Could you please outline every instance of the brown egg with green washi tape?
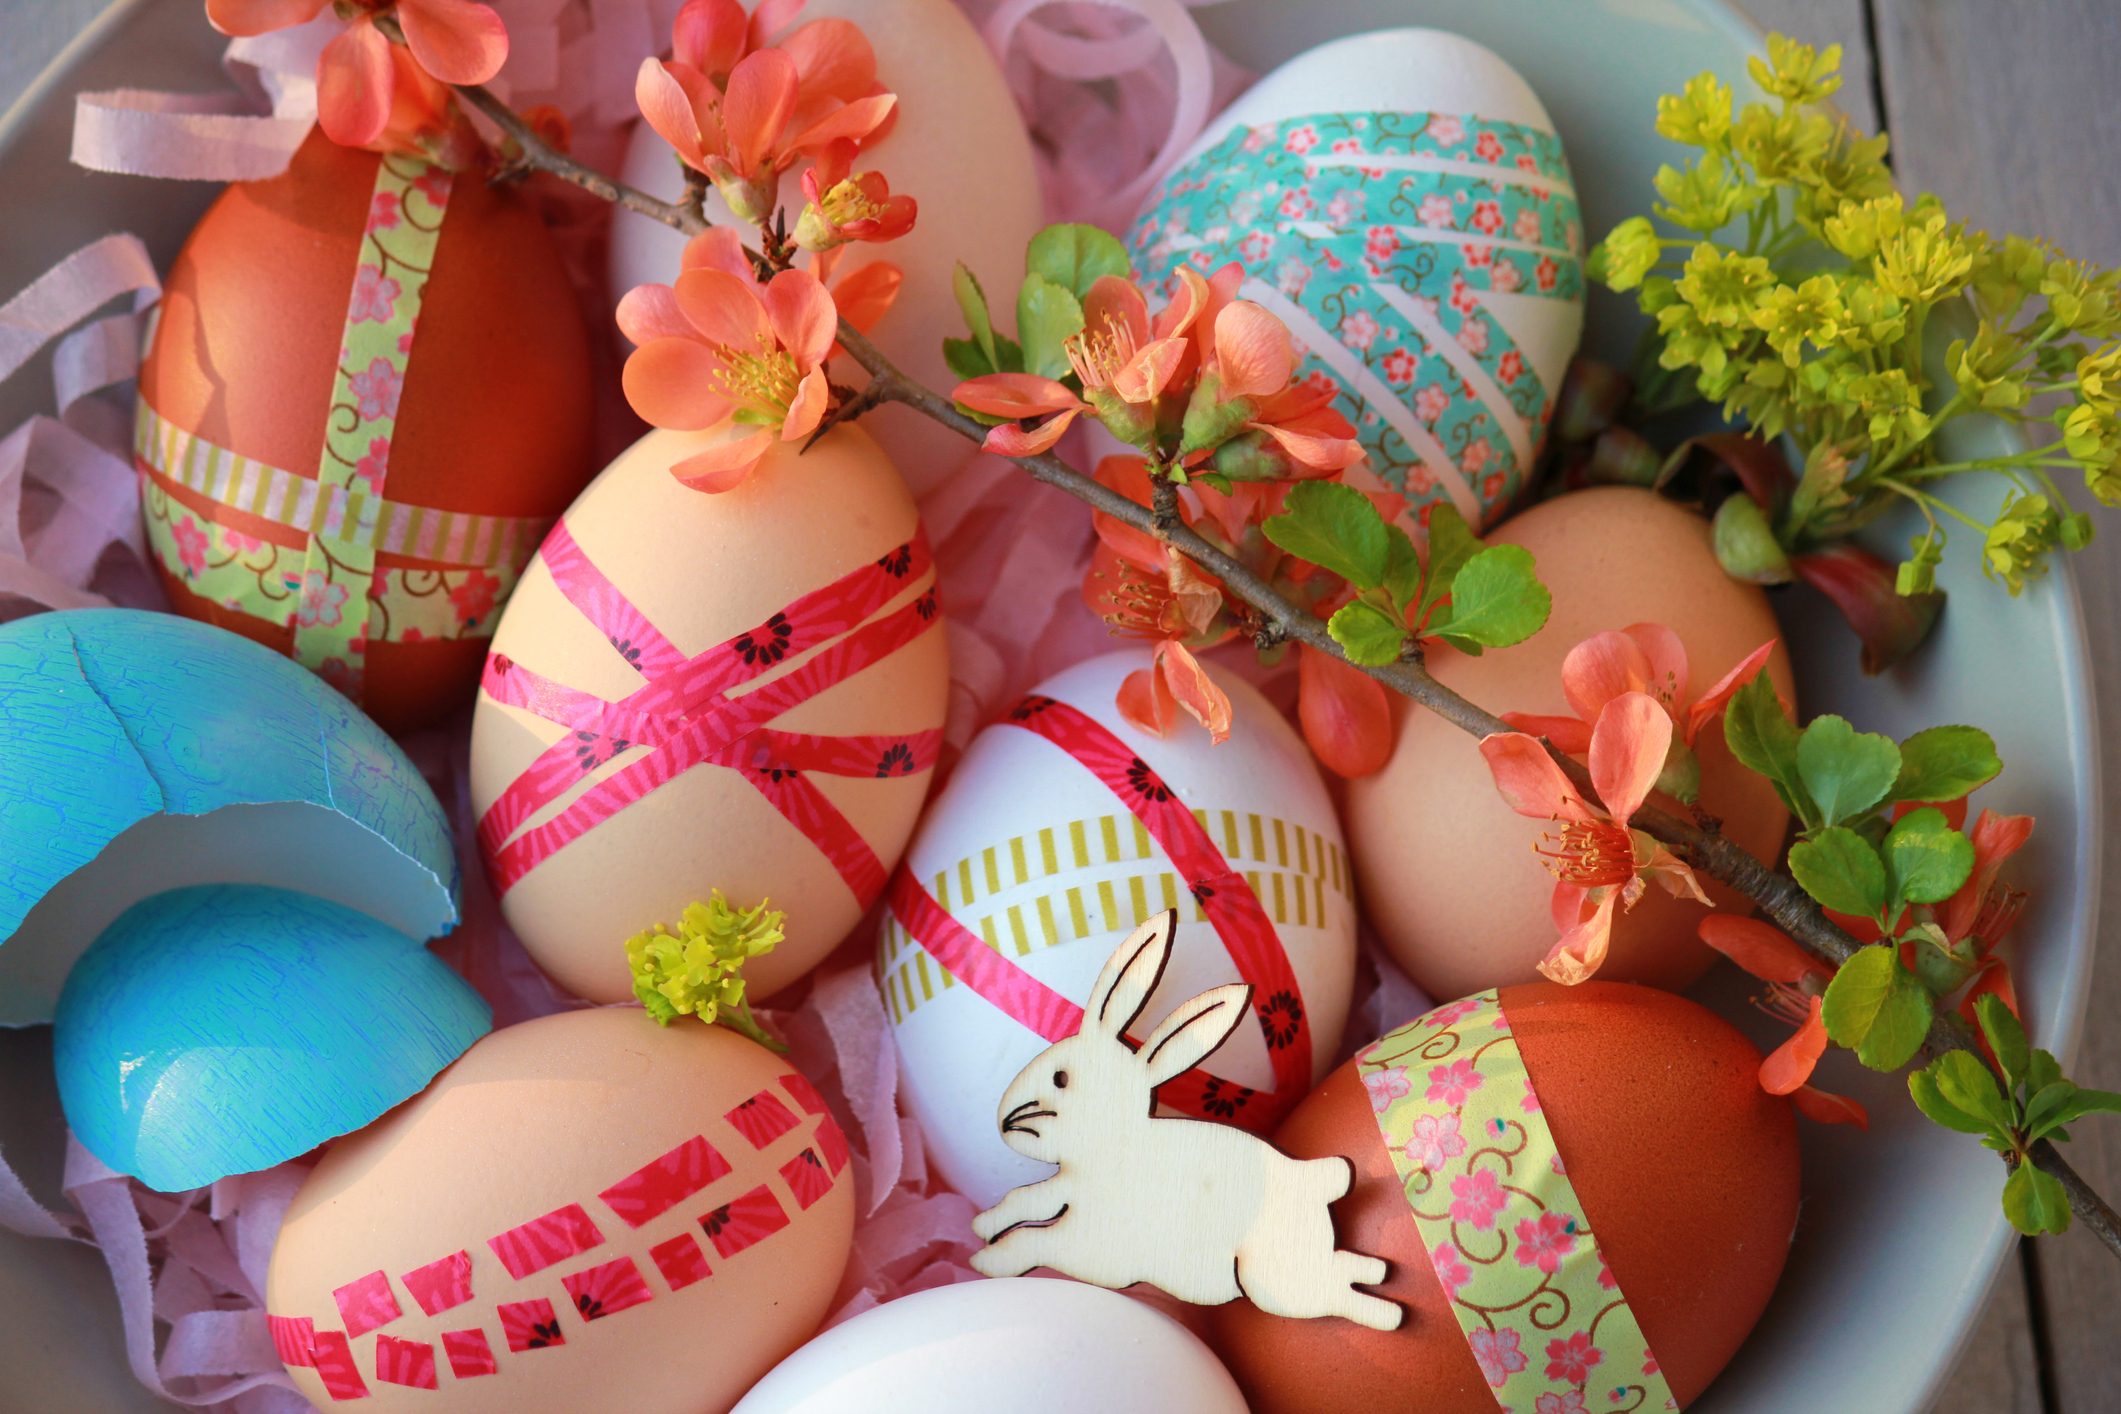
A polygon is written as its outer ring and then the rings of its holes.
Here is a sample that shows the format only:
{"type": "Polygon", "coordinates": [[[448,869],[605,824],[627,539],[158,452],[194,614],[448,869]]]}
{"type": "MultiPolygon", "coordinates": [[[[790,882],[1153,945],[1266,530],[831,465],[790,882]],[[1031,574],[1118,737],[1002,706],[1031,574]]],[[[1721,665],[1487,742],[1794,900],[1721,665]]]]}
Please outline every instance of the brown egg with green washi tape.
{"type": "Polygon", "coordinates": [[[1357,1169],[1354,1189],[1333,1207],[1338,1246],[1385,1257],[1392,1273],[1378,1292],[1407,1308],[1401,1329],[1383,1334],[1342,1321],[1276,1319],[1240,1301],[1214,1311],[1212,1341],[1260,1414],[1407,1406],[1433,1414],[1490,1414],[1499,1408],[1555,1414],[1683,1408],[1702,1393],[1747,1338],[1781,1274],[1800,1205],[1798,1147],[1789,1106],[1758,1087],[1759,1051],[1728,1024],[1689,1000],[1632,984],[1509,986],[1448,1004],[1387,1034],[1330,1075],[1276,1131],[1275,1145],[1297,1159],[1345,1154],[1357,1169]]]}
{"type": "Polygon", "coordinates": [[[449,172],[412,158],[344,149],[314,134],[279,177],[232,185],[209,208],[169,271],[156,329],[141,368],[134,446],[150,557],[176,611],[241,633],[304,662],[393,731],[427,724],[470,701],[499,610],[548,527],[592,472],[593,385],[587,329],[551,235],[522,189],[489,185],[484,172],[449,172]]]}

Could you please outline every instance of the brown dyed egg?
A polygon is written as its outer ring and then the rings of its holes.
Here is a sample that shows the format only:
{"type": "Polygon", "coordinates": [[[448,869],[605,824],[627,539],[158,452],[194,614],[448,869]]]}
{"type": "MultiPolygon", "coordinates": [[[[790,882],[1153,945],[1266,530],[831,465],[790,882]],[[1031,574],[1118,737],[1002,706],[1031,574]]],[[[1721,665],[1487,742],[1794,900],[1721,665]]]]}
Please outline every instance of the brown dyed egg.
{"type": "Polygon", "coordinates": [[[708,434],[654,431],[614,461],[571,507],[539,553],[502,620],[474,717],[470,782],[483,856],[507,920],[540,965],[574,993],[604,1003],[632,997],[625,941],[720,891],[741,908],[767,901],[787,914],[785,941],[745,967],[752,997],[767,996],[800,976],[840,942],[879,894],[911,831],[926,792],[945,711],[949,666],[916,507],[888,458],[860,428],[842,427],[802,454],[780,446],[736,489],[714,495],[686,488],[668,470],[703,445],[708,434]]]}
{"type": "Polygon", "coordinates": [[[314,134],[281,177],[232,185],[208,210],[168,273],[153,340],[141,368],[136,452],[151,556],[175,608],[294,655],[341,687],[384,726],[399,731],[443,717],[471,697],[501,603],[545,530],[589,476],[593,394],[586,329],[555,246],[528,201],[470,171],[446,180],[414,160],[345,149],[314,134]]]}
{"type": "Polygon", "coordinates": [[[482,1038],[416,1098],[331,1148],[296,1195],[273,1250],[266,1291],[272,1338],[299,1391],[318,1408],[447,1409],[453,1414],[566,1414],[621,1408],[636,1414],[707,1414],[728,1409],[767,1370],[808,1338],[825,1314],[850,1250],[854,1203],[845,1142],[812,1086],[778,1057],[729,1030],[686,1019],[665,1029],[632,1007],[568,1012],[521,1023],[482,1038]]]}
{"type": "MultiPolygon", "coordinates": [[[[1501,799],[1474,736],[1403,702],[1398,704],[1394,752],[1381,772],[1348,785],[1344,819],[1367,914],[1395,959],[1433,996],[1456,996],[1504,983],[1530,981],[1558,934],[1549,909],[1555,880],[1533,849],[1553,826],[1515,814],[1501,799]]],[[[1602,487],[1536,505],[1487,538],[1529,549],[1554,602],[1550,620],[1530,641],[1473,658],[1442,647],[1428,659],[1437,679],[1489,711],[1569,714],[1560,669],[1571,648],[1596,633],[1650,620],[1670,626],[1688,650],[1689,701],[1780,631],[1763,591],[1728,577],[1713,555],[1704,519],[1647,490],[1602,487]]],[[[1714,956],[1694,934],[1704,908],[1652,886],[1632,911],[1616,917],[1610,954],[1599,976],[1681,989],[1700,975],[1714,956]]],[[[1773,857],[1784,837],[1788,815],[1769,782],[1738,765],[1727,753],[1719,720],[1704,726],[1694,744],[1702,766],[1701,807],[1722,820],[1730,838],[1759,857],[1773,857]]],[[[1787,653],[1778,647],[1766,669],[1785,701],[1796,701],[1787,653]]],[[[1745,909],[1745,902],[1718,883],[1703,881],[1719,907],[1745,909]]]]}
{"type": "MultiPolygon", "coordinates": [[[[1651,988],[1595,981],[1568,988],[1547,982],[1501,988],[1499,1000],[1581,1215],[1608,1270],[1681,1408],[1713,1381],[1747,1336],[1779,1280],[1800,1206],[1798,1146],[1789,1106],[1758,1088],[1759,1052],[1731,1026],[1692,1002],[1651,988]]],[[[1494,1414],[1499,1397],[1489,1378],[1512,1366],[1538,1380],[1551,1357],[1545,1333],[1513,1341],[1484,1367],[1459,1323],[1423,1241],[1357,1059],[1338,1069],[1281,1125],[1274,1142],[1296,1158],[1346,1155],[1355,1163],[1355,1187],[1333,1207],[1339,1247],[1386,1258],[1392,1273],[1378,1291],[1406,1308],[1400,1330],[1381,1334],[1339,1319],[1295,1320],[1267,1316],[1241,1300],[1216,1309],[1210,1338],[1259,1414],[1412,1407],[1428,1414],[1494,1414]]],[[[1495,1154],[1519,1141],[1496,1138],[1481,1165],[1499,1173],[1500,1220],[1481,1225],[1477,1206],[1452,1230],[1470,1263],[1494,1251],[1525,1203],[1516,1190],[1541,1188],[1540,1175],[1504,1169],[1495,1154]]],[[[1608,1315],[1591,1336],[1613,1354],[1604,1376],[1640,1384],[1636,1368],[1626,1368],[1608,1315]]],[[[1406,1061],[1406,1082],[1417,1096],[1436,1081],[1427,1060],[1406,1061]]],[[[1574,1326],[1551,1300],[1540,1317],[1554,1335],[1574,1326]]],[[[1553,1391],[1569,1389],[1570,1373],[1557,1370],[1553,1391]]],[[[1463,1005],[1454,1003],[1419,1022],[1446,1018],[1463,1005]]],[[[1599,1285],[1594,1300],[1609,1303],[1614,1288],[1599,1285]]]]}

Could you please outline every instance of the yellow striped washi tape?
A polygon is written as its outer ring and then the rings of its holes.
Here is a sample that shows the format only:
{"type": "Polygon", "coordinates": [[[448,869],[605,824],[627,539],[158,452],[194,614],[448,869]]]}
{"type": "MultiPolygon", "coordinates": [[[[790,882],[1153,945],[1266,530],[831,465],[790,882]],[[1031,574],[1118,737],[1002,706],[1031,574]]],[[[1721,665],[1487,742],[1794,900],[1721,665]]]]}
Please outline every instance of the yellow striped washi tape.
{"type": "Polygon", "coordinates": [[[420,507],[365,494],[362,490],[321,486],[318,481],[220,447],[166,419],[141,399],[137,404],[134,449],[142,462],[164,479],[225,506],[258,516],[289,529],[367,545],[382,553],[444,564],[476,565],[517,564],[530,558],[552,518],[490,516],[420,507]]]}
{"type": "MultiPolygon", "coordinates": [[[[1145,826],[1131,814],[1122,813],[1074,821],[1001,841],[953,864],[928,880],[934,898],[991,948],[1016,957],[1085,937],[1129,930],[1154,911],[1188,906],[1194,922],[1207,918],[1180,876],[1169,868],[1145,826]],[[1082,870],[1147,862],[1163,864],[1090,883],[1072,885],[996,906],[997,895],[1082,870]],[[971,917],[967,911],[984,900],[991,906],[971,917]]],[[[1248,812],[1196,810],[1192,812],[1277,926],[1326,926],[1329,894],[1353,909],[1351,878],[1341,845],[1300,825],[1248,812]]],[[[923,1002],[959,983],[888,913],[880,933],[877,970],[887,1009],[897,1025],[923,1002]]]]}

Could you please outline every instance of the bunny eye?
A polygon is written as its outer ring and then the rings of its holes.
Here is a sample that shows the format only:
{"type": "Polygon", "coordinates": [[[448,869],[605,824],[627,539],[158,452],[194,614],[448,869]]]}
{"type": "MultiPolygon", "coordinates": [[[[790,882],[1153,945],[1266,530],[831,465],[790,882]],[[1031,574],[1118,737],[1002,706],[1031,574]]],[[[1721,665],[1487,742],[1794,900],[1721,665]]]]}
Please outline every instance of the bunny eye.
{"type": "Polygon", "coordinates": [[[1069,1079],[1068,1073],[1065,1069],[1054,1072],[1053,1077],[1053,1082],[1056,1088],[1064,1089],[1068,1087],[1069,1079]]]}

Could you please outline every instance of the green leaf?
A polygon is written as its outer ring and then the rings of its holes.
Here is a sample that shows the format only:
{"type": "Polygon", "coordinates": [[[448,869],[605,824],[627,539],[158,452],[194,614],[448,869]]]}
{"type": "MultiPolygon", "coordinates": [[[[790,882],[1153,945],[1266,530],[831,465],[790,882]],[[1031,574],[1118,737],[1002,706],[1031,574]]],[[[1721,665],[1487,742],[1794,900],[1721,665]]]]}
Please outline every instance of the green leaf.
{"type": "Polygon", "coordinates": [[[1919,731],[1900,743],[1900,771],[1889,796],[1893,801],[1944,802],[1962,798],[2001,773],[2002,765],[1989,734],[1975,727],[1949,725],[1919,731]]]}
{"type": "Polygon", "coordinates": [[[979,344],[972,339],[947,337],[943,341],[945,360],[952,373],[961,379],[969,379],[1000,371],[979,344]]]}
{"type": "Polygon", "coordinates": [[[2029,1162],[2020,1162],[2013,1170],[2003,1189],[2002,1203],[2005,1214],[2017,1230],[2027,1235],[2059,1234],[2067,1230],[2071,1217],[2066,1195],[2059,1181],[2029,1162]]]}
{"type": "Polygon", "coordinates": [[[1387,557],[1382,583],[1391,596],[1395,609],[1404,615],[1422,587],[1423,567],[1418,553],[1406,532],[1396,525],[1387,525],[1387,557]]]}
{"type": "Polygon", "coordinates": [[[1484,548],[1464,561],[1452,581],[1450,618],[1438,627],[1438,635],[1458,646],[1507,647],[1523,641],[1543,627],[1551,610],[1551,596],[1536,574],[1532,553],[1516,545],[1500,545],[1484,548]]]}
{"type": "Polygon", "coordinates": [[[1860,815],[1886,798],[1900,771],[1899,749],[1892,740],[1884,735],[1857,732],[1843,717],[1828,715],[1814,719],[1804,730],[1797,746],[1797,762],[1802,783],[1819,808],[1822,824],[1833,825],[1860,815]]]}
{"type": "Polygon", "coordinates": [[[1956,1109],[1980,1119],[1991,1129],[2008,1131],[2014,1127],[2017,1118],[2013,1106],[1998,1084],[1995,1075],[1979,1057],[1965,1050],[1953,1050],[1940,1057],[1929,1069],[1944,1100],[1956,1109]]]}
{"type": "Polygon", "coordinates": [[[1018,294],[1018,336],[1022,347],[1025,372],[1056,379],[1071,373],[1063,342],[1083,330],[1084,318],[1078,298],[1065,287],[1035,273],[1027,277],[1018,294]]]}
{"type": "MultiPolygon", "coordinates": [[[[1880,1070],[1895,1070],[1909,1061],[1925,1039],[1934,1010],[1929,992],[1897,962],[1897,949],[1887,944],[1864,947],[1841,966],[1825,992],[1822,1016],[1830,1036],[1837,1044],[1854,1049],[1863,1065],[1880,1070]]],[[[1946,1098],[1958,1102],[1939,1079],[1946,1098]]]]}
{"type": "Polygon", "coordinates": [[[2026,1087],[2029,1093],[2034,1093],[2063,1079],[2059,1064],[2051,1052],[2036,1048],[2032,1053],[2028,1069],[2026,1087]]]}
{"type": "Polygon", "coordinates": [[[1347,604],[1333,614],[1328,624],[1329,632],[1353,662],[1368,666],[1381,666],[1395,661],[1409,637],[1404,628],[1390,616],[1372,604],[1358,600],[1347,604]]]}
{"type": "Polygon", "coordinates": [[[2009,1091],[2014,1093],[2030,1073],[2031,1059],[2027,1036],[2021,1023],[2001,998],[1992,993],[1985,993],[1977,1000],[1975,1010],[1980,1027],[2005,1076],[2009,1091]]]}
{"type": "Polygon", "coordinates": [[[1935,1073],[1938,1063],[1933,1063],[1930,1067],[1910,1073],[1908,1079],[1910,1094],[1919,1109],[1935,1123],[1961,1133],[1984,1135],[1991,1133],[1991,1126],[1980,1118],[1960,1109],[1945,1099],[1937,1083],[1935,1073]]]}
{"type": "MultiPolygon", "coordinates": [[[[984,356],[988,371],[998,370],[1000,366],[987,298],[974,272],[960,261],[953,270],[953,292],[972,337],[971,341],[984,356]]],[[[975,374],[964,374],[960,376],[979,376],[975,374]]]]}
{"type": "Polygon", "coordinates": [[[1788,865],[1802,888],[1821,905],[1836,912],[1874,918],[1884,910],[1888,899],[1886,868],[1875,850],[1852,830],[1837,826],[1826,829],[1812,839],[1800,841],[1789,850],[1788,865]]]}
{"type": "Polygon", "coordinates": [[[2058,1082],[2039,1093],[2027,1107],[2026,1120],[2028,1142],[2053,1135],[2063,1127],[2087,1115],[2097,1113],[2121,1113],[2121,1093],[2077,1087],[2067,1080],[2058,1082]]]}
{"type": "Polygon", "coordinates": [[[1382,583],[1390,556],[1390,539],[1385,522],[1367,497],[1350,487],[1331,482],[1307,481],[1295,485],[1286,498],[1284,512],[1265,521],[1262,528],[1267,538],[1279,548],[1341,576],[1358,589],[1374,589],[1382,583]]]}
{"type": "Polygon", "coordinates": [[[1734,756],[1750,770],[1768,779],[1784,802],[1807,830],[1820,824],[1817,808],[1803,787],[1798,761],[1800,734],[1781,704],[1766,673],[1759,673],[1736,692],[1725,706],[1724,737],[1734,756]]]}
{"type": "Polygon", "coordinates": [[[1032,238],[1026,253],[1026,274],[1042,277],[1072,292],[1079,299],[1085,297],[1098,278],[1108,275],[1130,279],[1132,269],[1123,243],[1100,227],[1084,224],[1055,224],[1045,228],[1032,238]]]}
{"type": "Polygon", "coordinates": [[[1974,863],[1973,845],[1967,836],[1952,828],[1940,810],[1926,805],[1897,820],[1885,836],[1884,853],[1891,878],[1890,896],[1895,900],[1913,903],[1937,903],[1951,897],[1968,878],[1974,863]]]}
{"type": "Polygon", "coordinates": [[[1432,608],[1449,593],[1460,570],[1483,546],[1459,511],[1448,502],[1440,502],[1431,509],[1428,525],[1428,560],[1419,600],[1410,621],[1418,626],[1425,622],[1432,608]]]}

